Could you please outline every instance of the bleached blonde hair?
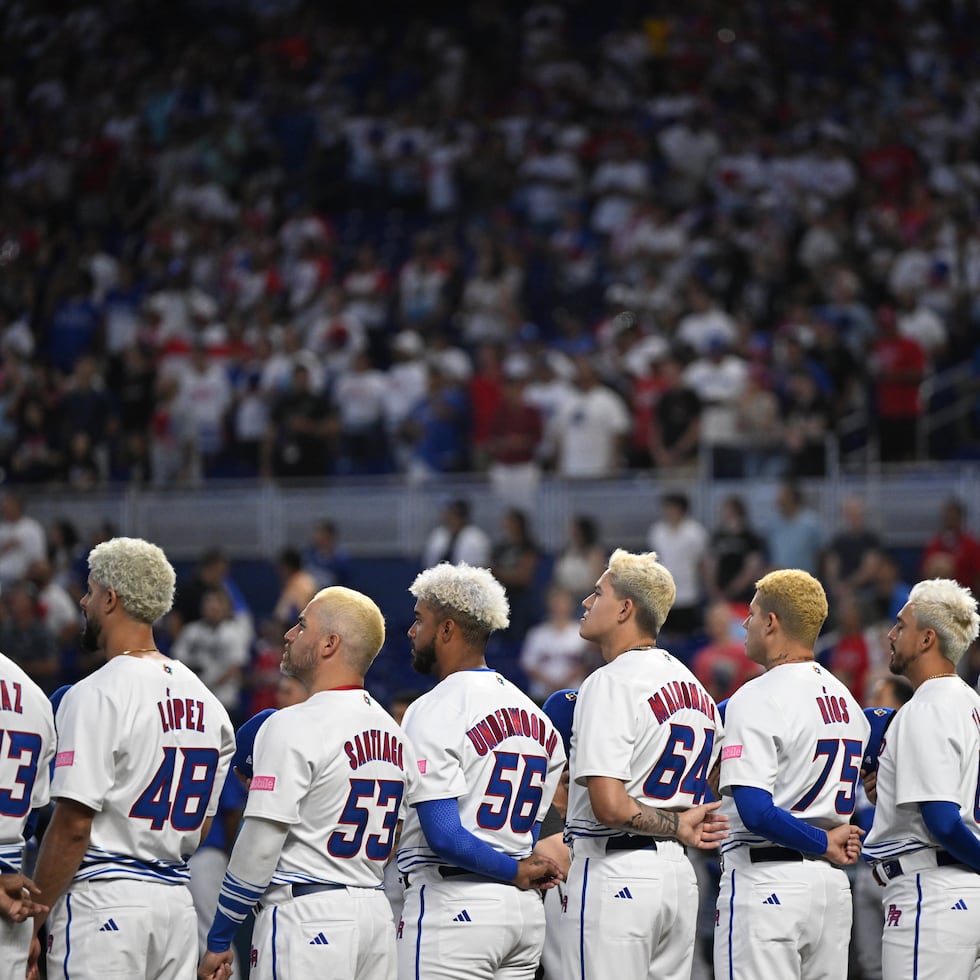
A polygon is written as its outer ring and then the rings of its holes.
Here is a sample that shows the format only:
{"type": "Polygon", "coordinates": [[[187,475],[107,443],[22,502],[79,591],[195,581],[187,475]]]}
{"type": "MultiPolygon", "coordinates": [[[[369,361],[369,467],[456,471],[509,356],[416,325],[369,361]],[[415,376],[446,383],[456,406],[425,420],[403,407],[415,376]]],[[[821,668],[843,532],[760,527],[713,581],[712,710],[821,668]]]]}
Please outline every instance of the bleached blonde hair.
{"type": "Polygon", "coordinates": [[[493,631],[506,629],[509,624],[509,605],[503,585],[486,569],[460,563],[455,565],[444,562],[423,571],[416,577],[409,590],[416,599],[432,605],[440,615],[455,619],[468,642],[484,641],[493,631]]]}
{"type": "Polygon", "coordinates": [[[336,633],[342,637],[348,665],[365,675],[379,653],[385,641],[385,621],[380,609],[374,601],[362,593],[342,586],[332,586],[319,591],[311,601],[311,609],[321,632],[336,633]]]}
{"type": "Polygon", "coordinates": [[[630,598],[636,610],[637,624],[644,632],[656,637],[659,633],[675,600],[676,588],[672,574],[659,560],[656,552],[634,554],[617,548],[609,558],[608,567],[611,582],[616,595],[620,598],[630,598]]]}
{"type": "Polygon", "coordinates": [[[163,551],[156,545],[142,539],[126,537],[116,537],[97,545],[89,554],[88,563],[92,579],[104,589],[111,589],[117,594],[124,610],[134,620],[148,624],[154,623],[172,608],[175,589],[176,573],[163,551]]]}
{"type": "Polygon", "coordinates": [[[977,611],[977,604],[971,590],[950,579],[929,579],[917,583],[910,592],[908,601],[918,629],[933,629],[936,634],[940,652],[956,666],[980,632],[980,616],[977,611]]]}
{"type": "Polygon", "coordinates": [[[756,582],[756,587],[760,609],[765,613],[775,614],[785,634],[793,640],[813,648],[828,614],[828,600],[822,584],[806,571],[798,569],[781,569],[769,573],[756,582]]]}

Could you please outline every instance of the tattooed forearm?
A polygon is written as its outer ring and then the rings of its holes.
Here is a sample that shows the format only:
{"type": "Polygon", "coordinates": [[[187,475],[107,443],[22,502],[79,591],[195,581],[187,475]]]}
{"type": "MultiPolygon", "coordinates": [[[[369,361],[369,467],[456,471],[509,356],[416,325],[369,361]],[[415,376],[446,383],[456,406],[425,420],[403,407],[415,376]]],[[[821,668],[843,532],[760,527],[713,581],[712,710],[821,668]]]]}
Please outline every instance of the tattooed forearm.
{"type": "Polygon", "coordinates": [[[638,811],[629,818],[624,825],[624,829],[632,833],[676,840],[679,826],[679,813],[654,808],[641,804],[634,800],[634,804],[638,807],[638,811]]]}

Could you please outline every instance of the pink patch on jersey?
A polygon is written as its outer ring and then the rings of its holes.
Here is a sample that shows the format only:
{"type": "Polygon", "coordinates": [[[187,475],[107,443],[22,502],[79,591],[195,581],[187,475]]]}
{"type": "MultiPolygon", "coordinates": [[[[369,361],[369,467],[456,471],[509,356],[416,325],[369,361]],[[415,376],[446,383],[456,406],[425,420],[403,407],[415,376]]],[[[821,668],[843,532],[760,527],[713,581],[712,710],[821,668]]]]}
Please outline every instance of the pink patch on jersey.
{"type": "Polygon", "coordinates": [[[427,770],[427,760],[423,759],[419,759],[417,763],[420,774],[424,775],[427,770]]]}
{"type": "Polygon", "coordinates": [[[74,751],[65,751],[57,753],[55,760],[55,768],[72,766],[74,761],[74,751]]]}
{"type": "Polygon", "coordinates": [[[740,743],[739,745],[730,745],[722,748],[721,757],[723,761],[728,759],[737,758],[741,758],[743,747],[740,743]]]}
{"type": "Polygon", "coordinates": [[[254,776],[251,781],[250,786],[250,791],[272,791],[275,787],[276,777],[272,776],[254,776]]]}

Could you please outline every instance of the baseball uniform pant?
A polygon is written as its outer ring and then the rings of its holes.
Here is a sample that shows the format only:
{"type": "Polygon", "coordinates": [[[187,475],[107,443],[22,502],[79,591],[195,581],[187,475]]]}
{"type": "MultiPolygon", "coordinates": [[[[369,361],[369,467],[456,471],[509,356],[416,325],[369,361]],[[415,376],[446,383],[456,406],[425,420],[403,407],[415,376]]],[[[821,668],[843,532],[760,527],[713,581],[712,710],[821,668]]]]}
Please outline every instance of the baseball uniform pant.
{"type": "Polygon", "coordinates": [[[562,980],[690,980],[693,959],[699,899],[695,871],[680,845],[673,842],[657,842],[657,849],[607,851],[604,839],[576,839],[573,848],[573,860],[565,888],[568,899],[562,925],[562,980]]]}
{"type": "Polygon", "coordinates": [[[845,872],[821,860],[780,860],[752,863],[749,848],[744,846],[725,853],[716,913],[714,968],[716,980],[841,980],[847,976],[852,904],[849,883],[845,872]]]}
{"type": "Polygon", "coordinates": [[[428,867],[409,873],[397,942],[398,980],[533,980],[540,960],[544,941],[545,921],[541,896],[536,890],[522,891],[512,886],[469,875],[444,878],[435,867],[428,867]]]}
{"type": "Polygon", "coordinates": [[[874,879],[869,865],[864,861],[860,861],[854,870],[854,878],[852,883],[853,903],[853,925],[852,938],[858,963],[860,967],[862,980],[882,980],[881,937],[883,928],[882,889],[874,879]]]}
{"type": "Polygon", "coordinates": [[[13,923],[6,919],[0,919],[0,980],[25,980],[29,951],[33,930],[33,919],[29,918],[21,923],[13,923]]]}
{"type": "Polygon", "coordinates": [[[169,885],[151,881],[113,879],[109,880],[74,882],[64,896],[56,902],[49,921],[47,964],[49,980],[185,980],[195,977],[198,959],[197,920],[190,892],[185,885],[169,885]]]}
{"type": "Polygon", "coordinates": [[[935,867],[915,873],[906,873],[888,882],[883,890],[884,926],[882,936],[882,976],[890,980],[980,980],[980,874],[958,867],[935,867]]]}
{"type": "Polygon", "coordinates": [[[276,904],[265,904],[256,915],[252,941],[250,979],[255,980],[385,980],[396,980],[394,931],[390,905],[382,890],[359,887],[340,887],[292,899],[281,889],[283,900],[276,902],[276,892],[269,894],[276,904]]]}
{"type": "Polygon", "coordinates": [[[543,899],[546,927],[541,963],[543,974],[543,980],[562,980],[561,962],[562,951],[561,926],[565,905],[567,901],[567,887],[565,882],[543,893],[543,899]]]}

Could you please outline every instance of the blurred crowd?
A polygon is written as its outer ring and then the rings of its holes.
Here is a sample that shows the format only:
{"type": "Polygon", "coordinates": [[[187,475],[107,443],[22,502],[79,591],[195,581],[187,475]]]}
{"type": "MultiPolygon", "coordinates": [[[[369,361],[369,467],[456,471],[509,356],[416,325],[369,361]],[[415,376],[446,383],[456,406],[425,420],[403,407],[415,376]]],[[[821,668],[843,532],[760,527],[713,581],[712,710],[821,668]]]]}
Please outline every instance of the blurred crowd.
{"type": "Polygon", "coordinates": [[[821,475],[831,454],[870,443],[882,461],[974,450],[976,426],[922,444],[923,381],[952,365],[978,363],[980,69],[976,5],[944,0],[708,3],[477,0],[389,7],[382,18],[363,5],[279,0],[116,3],[9,0],[0,7],[0,459],[7,481],[93,487],[112,480],[171,485],[215,477],[294,477],[397,472],[419,479],[465,469],[531,485],[543,468],[571,477],[609,475],[624,467],[683,467],[708,451],[718,476],[821,475]]]}
{"type": "MultiPolygon", "coordinates": [[[[690,667],[716,701],[728,697],[758,670],[745,656],[742,627],[757,579],[773,568],[802,568],[819,577],[827,590],[831,613],[817,646],[817,658],[865,704],[889,664],[887,635],[915,580],[934,577],[951,577],[980,594],[980,539],[970,526],[969,509],[955,496],[937,503],[934,527],[923,533],[921,546],[898,553],[886,545],[858,496],[846,496],[832,525],[818,516],[794,481],[780,483],[774,518],[764,530],[753,527],[740,495],[725,497],[713,527],[699,521],[683,493],[667,492],[653,505],[647,545],[673,573],[678,594],[658,642],[690,667]]],[[[320,587],[349,584],[377,594],[382,571],[348,553],[332,520],[312,523],[307,539],[284,548],[273,560],[278,586],[261,594],[220,549],[210,548],[178,573],[176,605],[156,630],[159,647],[193,668],[237,720],[302,698],[293,681],[280,675],[284,634],[320,587]]],[[[532,518],[518,507],[502,511],[499,527],[482,527],[473,520],[467,499],[445,500],[416,562],[419,569],[444,560],[488,567],[506,589],[511,611],[509,628],[491,639],[489,662],[541,703],[556,690],[575,688],[601,663],[597,650],[578,635],[582,604],[605,568],[610,549],[595,515],[574,514],[562,544],[551,553],[536,542],[532,518]]],[[[83,541],[70,521],[60,520],[45,528],[25,510],[20,494],[9,489],[0,498],[0,650],[15,660],[49,693],[100,666],[77,645],[82,623],[77,601],[86,592],[86,556],[93,545],[117,532],[110,526],[94,528],[83,541]]],[[[398,609],[388,606],[389,643],[369,682],[380,698],[407,704],[420,690],[421,679],[412,673],[398,609]]],[[[959,666],[971,686],[980,679],[980,643],[959,666]]],[[[408,579],[395,589],[403,595],[408,579]]]]}

